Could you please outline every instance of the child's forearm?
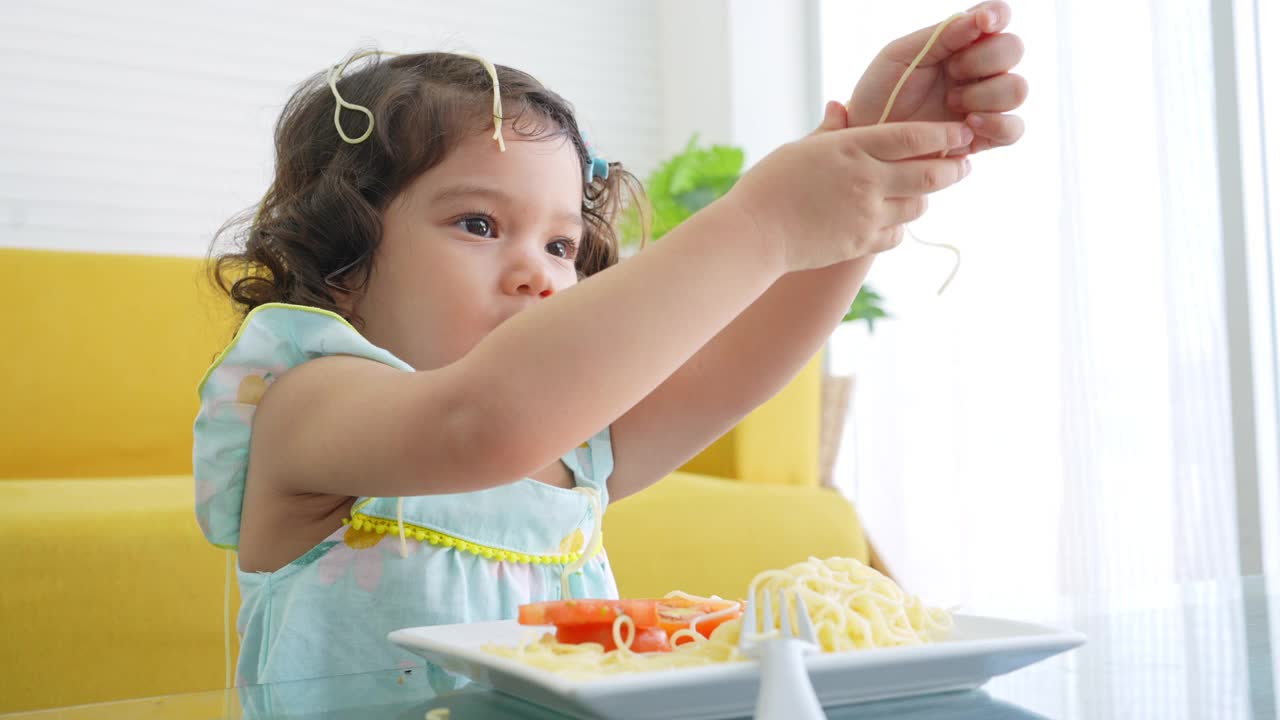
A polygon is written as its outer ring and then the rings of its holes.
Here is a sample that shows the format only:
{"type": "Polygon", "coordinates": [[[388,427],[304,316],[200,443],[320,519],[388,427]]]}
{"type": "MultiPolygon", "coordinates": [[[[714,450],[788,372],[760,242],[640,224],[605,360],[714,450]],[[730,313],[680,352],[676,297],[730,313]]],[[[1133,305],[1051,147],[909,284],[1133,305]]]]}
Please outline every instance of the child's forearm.
{"type": "Polygon", "coordinates": [[[614,501],[643,489],[683,463],[759,405],[777,393],[816,352],[845,315],[870,266],[872,255],[820,269],[786,274],[655,391],[618,421],[617,429],[635,445],[635,437],[643,437],[641,454],[632,453],[626,466],[618,465],[609,485],[614,501]]]}
{"type": "Polygon", "coordinates": [[[493,467],[478,469],[484,474],[518,478],[546,465],[623,414],[677,370],[784,275],[784,260],[740,213],[723,201],[709,206],[640,254],[514,316],[487,336],[452,369],[460,384],[459,406],[466,408],[473,439],[487,446],[483,439],[501,439],[501,452],[490,453],[493,467]]]}
{"type": "Polygon", "coordinates": [[[865,257],[818,269],[784,275],[704,348],[691,364],[699,367],[701,393],[693,404],[713,413],[721,408],[739,415],[745,414],[778,393],[823,345],[847,313],[869,270],[874,256],[865,257]]]}

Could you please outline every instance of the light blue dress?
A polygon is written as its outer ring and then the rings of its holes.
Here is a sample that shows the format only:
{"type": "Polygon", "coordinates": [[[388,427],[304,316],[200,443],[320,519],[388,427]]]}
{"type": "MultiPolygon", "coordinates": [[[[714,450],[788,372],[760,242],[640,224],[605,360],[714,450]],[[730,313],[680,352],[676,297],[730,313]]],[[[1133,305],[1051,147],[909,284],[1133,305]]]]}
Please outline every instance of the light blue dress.
{"type": "MultiPolygon", "coordinates": [[[[397,498],[362,497],[356,501],[346,524],[312,549],[276,572],[237,572],[242,601],[236,628],[242,640],[235,684],[248,685],[424,665],[422,659],[389,643],[387,633],[402,627],[512,619],[521,603],[562,598],[561,577],[566,565],[579,557],[596,524],[589,495],[528,479],[477,492],[403,498],[404,544],[397,521],[397,498]]],[[[301,306],[270,304],[252,310],[229,347],[220,355],[199,387],[201,406],[194,428],[195,507],[198,523],[210,543],[233,550],[237,545],[253,418],[260,395],[275,379],[309,359],[339,354],[363,357],[412,373],[409,365],[366,340],[355,328],[333,313],[301,306]]],[[[608,501],[607,480],[614,466],[608,428],[562,458],[579,487],[596,491],[602,513],[608,501]]],[[[573,597],[617,598],[617,589],[603,549],[569,579],[573,597]]],[[[429,468],[424,468],[424,487],[430,487],[429,468]]]]}

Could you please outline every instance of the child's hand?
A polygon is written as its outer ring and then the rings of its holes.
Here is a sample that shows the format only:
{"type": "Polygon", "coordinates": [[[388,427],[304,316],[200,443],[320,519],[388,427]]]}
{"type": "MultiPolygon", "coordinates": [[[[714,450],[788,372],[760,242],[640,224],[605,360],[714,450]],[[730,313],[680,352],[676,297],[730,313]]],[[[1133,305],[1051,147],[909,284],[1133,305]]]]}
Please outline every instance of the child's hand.
{"type": "Polygon", "coordinates": [[[902,225],[923,215],[926,195],[956,183],[969,172],[968,159],[937,157],[941,152],[970,146],[975,133],[962,122],[912,122],[846,129],[845,107],[831,101],[819,131],[801,140],[782,146],[750,169],[724,198],[725,203],[751,220],[767,246],[781,252],[786,272],[818,268],[890,249],[901,243],[902,225]]]}
{"type": "MultiPolygon", "coordinates": [[[[949,24],[901,89],[886,122],[926,120],[966,120],[977,136],[968,151],[975,152],[1016,142],[1023,134],[1023,123],[1017,116],[1004,114],[1021,106],[1028,92],[1026,79],[1009,72],[1023,57],[1023,43],[1017,35],[1001,32],[1010,22],[1012,11],[1005,2],[983,2],[949,24]]],[[[850,126],[872,125],[879,120],[894,86],[933,33],[936,24],[896,40],[883,49],[859,81],[849,103],[850,126]]]]}

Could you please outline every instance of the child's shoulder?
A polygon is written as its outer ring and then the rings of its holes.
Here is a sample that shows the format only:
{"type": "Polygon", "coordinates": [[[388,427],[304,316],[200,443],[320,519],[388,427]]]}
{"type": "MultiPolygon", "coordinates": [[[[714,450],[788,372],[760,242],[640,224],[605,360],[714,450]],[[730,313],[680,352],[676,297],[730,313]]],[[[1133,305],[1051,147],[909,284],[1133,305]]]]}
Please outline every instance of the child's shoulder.
{"type": "Polygon", "coordinates": [[[404,370],[413,369],[389,352],[366,340],[351,324],[333,312],[306,306],[271,303],[254,308],[245,318],[233,339],[215,360],[198,384],[200,405],[193,429],[193,461],[197,499],[197,518],[208,539],[217,546],[238,547],[240,517],[249,448],[258,406],[268,389],[287,372],[311,360],[331,356],[357,357],[404,370]]]}
{"type": "Polygon", "coordinates": [[[277,377],[285,371],[312,359],[332,355],[350,355],[377,361],[404,370],[413,369],[391,353],[368,341],[345,319],[331,311],[307,306],[278,303],[268,303],[255,308],[247,314],[235,336],[206,372],[197,389],[202,399],[226,389],[219,381],[233,379],[238,386],[247,375],[256,375],[270,383],[269,376],[277,377]]]}

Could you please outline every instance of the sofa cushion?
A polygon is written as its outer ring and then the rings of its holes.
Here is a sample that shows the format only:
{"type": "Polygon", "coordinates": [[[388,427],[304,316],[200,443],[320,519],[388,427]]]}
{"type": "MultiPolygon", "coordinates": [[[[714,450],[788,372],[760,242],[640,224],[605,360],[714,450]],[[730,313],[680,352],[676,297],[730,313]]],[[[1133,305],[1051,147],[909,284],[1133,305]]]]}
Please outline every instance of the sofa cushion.
{"type": "Polygon", "coordinates": [[[740,598],[752,577],[762,570],[782,568],[811,557],[842,556],[868,561],[868,547],[852,504],[836,492],[820,488],[753,484],[677,472],[648,489],[612,505],[604,520],[604,542],[622,595],[632,597],[655,597],[676,589],[695,594],[740,598]]]}
{"type": "Polygon", "coordinates": [[[0,414],[0,478],[141,476],[191,473],[191,427],[197,411],[196,384],[234,328],[229,302],[215,301],[201,274],[203,265],[199,259],[0,249],[0,291],[6,313],[6,336],[14,340],[0,355],[0,387],[6,412],[0,414]]]}
{"type": "MultiPolygon", "coordinates": [[[[4,692],[0,692],[0,712],[222,688],[224,680],[223,604],[227,554],[208,545],[194,522],[192,477],[172,477],[12,480],[0,481],[0,574],[6,584],[0,602],[6,637],[0,655],[4,692]]],[[[231,576],[231,653],[236,654],[234,619],[240,597],[231,576]]]]}

